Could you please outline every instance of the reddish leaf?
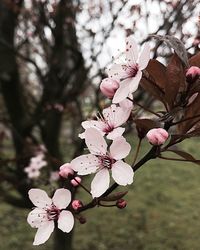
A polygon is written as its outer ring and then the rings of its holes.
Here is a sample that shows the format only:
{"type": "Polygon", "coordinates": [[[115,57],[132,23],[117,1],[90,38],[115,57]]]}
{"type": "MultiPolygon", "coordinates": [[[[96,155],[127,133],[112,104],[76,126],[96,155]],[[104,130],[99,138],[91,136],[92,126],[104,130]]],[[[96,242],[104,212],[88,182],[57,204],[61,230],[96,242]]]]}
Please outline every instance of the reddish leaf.
{"type": "Polygon", "coordinates": [[[200,165],[200,160],[196,160],[192,155],[186,152],[179,150],[168,150],[166,151],[172,152],[178,155],[179,156],[180,156],[184,159],[186,160],[197,164],[200,165]]]}
{"type": "Polygon", "coordinates": [[[189,61],[190,66],[196,66],[200,68],[200,52],[190,58],[189,61]]]}
{"type": "Polygon", "coordinates": [[[170,108],[173,108],[176,97],[179,91],[180,87],[182,87],[182,90],[185,89],[185,75],[181,60],[179,58],[176,54],[174,54],[171,59],[167,67],[167,74],[168,84],[166,85],[165,92],[166,99],[168,103],[170,108]]]}
{"type": "Polygon", "coordinates": [[[158,122],[155,121],[150,119],[135,119],[134,121],[136,125],[136,127],[138,134],[138,136],[141,140],[142,139],[146,136],[147,132],[151,129],[160,127],[158,122]]]}

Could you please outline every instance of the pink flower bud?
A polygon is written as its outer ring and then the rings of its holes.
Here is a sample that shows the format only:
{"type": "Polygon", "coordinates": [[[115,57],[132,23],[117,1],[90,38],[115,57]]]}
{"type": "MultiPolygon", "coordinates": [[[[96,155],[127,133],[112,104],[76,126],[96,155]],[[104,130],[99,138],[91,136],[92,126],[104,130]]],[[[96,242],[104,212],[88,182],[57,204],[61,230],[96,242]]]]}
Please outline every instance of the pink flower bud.
{"type": "Polygon", "coordinates": [[[196,81],[200,75],[200,68],[195,66],[193,66],[189,68],[186,73],[186,78],[188,82],[192,83],[196,81]]]}
{"type": "Polygon", "coordinates": [[[127,203],[124,199],[120,199],[116,202],[116,206],[120,209],[122,209],[126,207],[127,203]]]}
{"type": "Polygon", "coordinates": [[[76,211],[83,206],[83,203],[79,200],[73,200],[72,203],[72,208],[76,211]]]}
{"type": "Polygon", "coordinates": [[[161,145],[167,140],[169,135],[167,131],[165,129],[161,128],[153,128],[155,129],[151,129],[147,134],[148,135],[146,135],[149,142],[154,145],[161,145]]]}
{"type": "Polygon", "coordinates": [[[82,181],[80,177],[75,177],[75,178],[71,180],[71,184],[75,187],[80,185],[78,184],[82,182],[80,181],[82,181]]]}
{"type": "Polygon", "coordinates": [[[115,80],[108,78],[104,78],[106,79],[103,79],[100,85],[100,89],[101,91],[106,97],[111,98],[113,97],[116,91],[119,87],[119,83],[115,80]]]}
{"type": "Polygon", "coordinates": [[[68,163],[63,164],[60,168],[59,175],[64,178],[68,178],[71,174],[72,177],[74,174],[74,173],[73,169],[72,169],[70,164],[68,163]]]}

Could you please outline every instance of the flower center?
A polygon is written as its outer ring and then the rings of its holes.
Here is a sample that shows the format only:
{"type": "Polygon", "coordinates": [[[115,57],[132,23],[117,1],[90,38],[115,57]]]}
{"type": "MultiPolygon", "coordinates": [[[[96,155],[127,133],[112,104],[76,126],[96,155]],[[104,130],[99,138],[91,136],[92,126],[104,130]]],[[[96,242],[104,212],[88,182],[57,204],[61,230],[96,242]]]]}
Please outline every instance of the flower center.
{"type": "Polygon", "coordinates": [[[58,220],[58,219],[60,212],[60,211],[56,206],[52,205],[52,207],[47,209],[47,216],[48,220],[58,220]]]}
{"type": "Polygon", "coordinates": [[[124,65],[122,66],[124,71],[127,73],[128,77],[135,77],[139,69],[138,64],[133,64],[135,65],[124,65]]]}
{"type": "Polygon", "coordinates": [[[106,168],[111,169],[113,164],[115,163],[115,160],[106,155],[102,156],[99,156],[100,163],[103,168],[106,168]]]}

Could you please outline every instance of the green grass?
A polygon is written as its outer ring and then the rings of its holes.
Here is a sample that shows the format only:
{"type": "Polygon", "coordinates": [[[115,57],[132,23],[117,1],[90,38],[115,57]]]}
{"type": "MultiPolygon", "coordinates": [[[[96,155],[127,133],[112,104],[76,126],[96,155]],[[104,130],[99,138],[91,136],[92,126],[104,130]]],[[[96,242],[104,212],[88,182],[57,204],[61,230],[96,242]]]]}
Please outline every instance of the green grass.
{"type": "MultiPolygon", "coordinates": [[[[192,164],[159,160],[156,159],[149,162],[138,171],[136,172],[134,184],[128,188],[129,192],[126,198],[128,205],[125,209],[121,210],[115,208],[104,208],[100,207],[86,211],[83,215],[87,217],[87,223],[83,225],[76,223],[74,241],[74,249],[77,250],[173,250],[200,250],[200,221],[199,217],[200,211],[200,166],[192,164]]],[[[26,216],[29,211],[20,210],[9,206],[6,204],[1,204],[0,209],[0,249],[5,250],[30,250],[34,249],[43,250],[51,250],[52,241],[50,239],[44,246],[38,247],[32,247],[32,241],[35,230],[30,228],[26,223],[26,216]]],[[[183,148],[188,149],[198,157],[199,153],[198,150],[200,142],[197,140],[187,141],[183,143],[183,148]]],[[[77,197],[82,197],[83,201],[88,199],[88,195],[80,191],[77,197]]],[[[143,152],[148,150],[149,145],[144,145],[143,152]]]]}

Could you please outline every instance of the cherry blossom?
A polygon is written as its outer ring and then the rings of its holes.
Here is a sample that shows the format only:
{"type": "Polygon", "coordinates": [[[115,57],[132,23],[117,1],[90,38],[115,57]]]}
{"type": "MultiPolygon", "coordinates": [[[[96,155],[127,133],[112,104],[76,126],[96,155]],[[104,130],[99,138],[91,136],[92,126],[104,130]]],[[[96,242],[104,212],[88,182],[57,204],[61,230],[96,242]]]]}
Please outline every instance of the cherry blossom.
{"type": "Polygon", "coordinates": [[[90,153],[85,155],[80,156],[72,160],[71,163],[73,170],[78,172],[79,175],[85,175],[93,173],[97,173],[96,174],[91,184],[91,193],[93,197],[98,197],[102,195],[108,188],[110,183],[110,177],[109,170],[111,171],[113,179],[120,185],[124,186],[133,182],[133,177],[134,173],[130,165],[129,165],[122,160],[130,153],[131,147],[124,137],[121,136],[114,139],[108,152],[107,148],[107,144],[101,133],[96,129],[92,128],[88,128],[85,132],[85,141],[90,153]]]}
{"type": "MultiPolygon", "coordinates": [[[[132,106],[128,105],[126,107],[124,102],[124,106],[121,107],[114,104],[107,108],[102,111],[102,115],[96,120],[85,121],[81,124],[84,129],[93,128],[94,128],[100,131],[102,135],[108,134],[107,135],[107,139],[111,139],[112,140],[120,136],[124,133],[125,129],[125,128],[120,127],[121,125],[127,121],[130,115],[132,108],[132,106]]],[[[79,137],[83,139],[84,137],[85,139],[85,133],[81,133],[83,134],[79,134],[79,137]]]]}
{"type": "Polygon", "coordinates": [[[24,172],[26,172],[28,176],[28,178],[33,179],[38,178],[40,175],[40,169],[47,165],[47,163],[44,159],[44,154],[42,153],[40,153],[36,156],[31,158],[29,165],[24,169],[24,172]]]}
{"type": "Polygon", "coordinates": [[[57,221],[58,228],[64,232],[68,233],[72,230],[74,223],[74,217],[70,211],[63,210],[68,206],[71,201],[71,194],[69,190],[62,188],[56,190],[52,199],[48,197],[47,193],[40,189],[33,189],[29,190],[29,197],[32,202],[36,207],[29,214],[27,218],[28,223],[34,228],[38,228],[34,240],[33,245],[39,245],[45,243],[49,238],[55,227],[54,222],[57,221]]]}
{"type": "Polygon", "coordinates": [[[108,71],[108,77],[114,80],[119,81],[120,81],[119,85],[120,85],[115,94],[112,101],[114,103],[118,103],[127,98],[130,92],[131,93],[135,92],[138,88],[139,83],[142,77],[142,70],[146,68],[150,59],[150,46],[146,43],[145,43],[142,51],[140,55],[139,56],[138,49],[136,42],[132,36],[129,36],[126,40],[125,61],[125,63],[119,64],[114,64],[108,71]]]}

